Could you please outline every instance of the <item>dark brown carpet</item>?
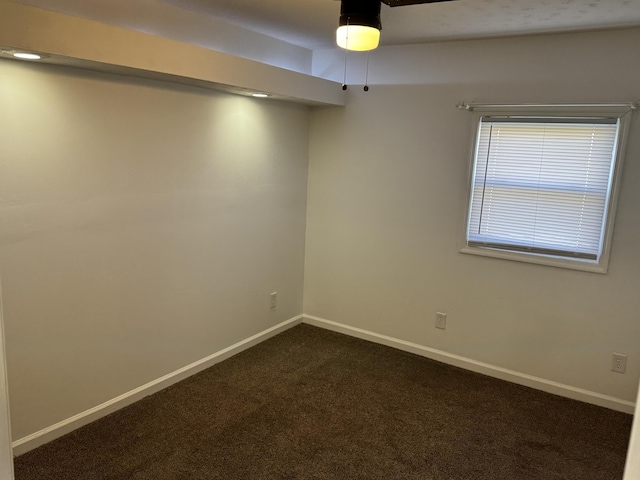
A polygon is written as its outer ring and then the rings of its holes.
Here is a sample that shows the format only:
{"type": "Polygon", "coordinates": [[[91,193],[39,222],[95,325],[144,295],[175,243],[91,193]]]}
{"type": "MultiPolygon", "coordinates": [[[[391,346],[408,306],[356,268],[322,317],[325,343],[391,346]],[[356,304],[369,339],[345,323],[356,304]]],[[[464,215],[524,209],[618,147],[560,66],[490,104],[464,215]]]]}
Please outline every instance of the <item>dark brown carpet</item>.
{"type": "Polygon", "coordinates": [[[303,324],[180,383],[16,459],[16,480],[94,480],[307,479],[538,480],[612,480],[621,479],[631,424],[631,416],[573,401],[458,369],[403,352],[308,326],[303,324]]]}

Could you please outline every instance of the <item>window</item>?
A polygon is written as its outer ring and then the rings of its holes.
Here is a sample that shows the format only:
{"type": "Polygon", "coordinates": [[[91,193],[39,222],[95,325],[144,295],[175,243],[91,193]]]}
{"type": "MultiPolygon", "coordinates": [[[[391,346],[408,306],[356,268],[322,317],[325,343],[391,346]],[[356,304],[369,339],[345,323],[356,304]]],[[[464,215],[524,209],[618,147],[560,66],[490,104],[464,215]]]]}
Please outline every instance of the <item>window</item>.
{"type": "Polygon", "coordinates": [[[475,110],[477,128],[473,156],[473,165],[464,252],[509,259],[606,273],[613,223],[618,179],[621,174],[623,142],[627,127],[628,107],[621,108],[569,108],[524,107],[518,111],[507,112],[503,109],[475,110]]]}

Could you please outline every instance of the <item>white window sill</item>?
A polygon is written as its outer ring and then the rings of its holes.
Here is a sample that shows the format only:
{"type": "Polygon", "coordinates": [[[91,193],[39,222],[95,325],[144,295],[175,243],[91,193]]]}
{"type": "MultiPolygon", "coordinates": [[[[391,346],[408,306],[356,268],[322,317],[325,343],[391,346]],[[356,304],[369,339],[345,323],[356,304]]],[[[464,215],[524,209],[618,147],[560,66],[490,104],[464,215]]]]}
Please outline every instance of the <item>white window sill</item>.
{"type": "Polygon", "coordinates": [[[607,274],[607,264],[602,257],[599,262],[595,262],[586,260],[576,260],[565,258],[544,255],[515,252],[489,248],[464,246],[460,251],[461,253],[470,254],[501,259],[535,264],[590,272],[603,274],[607,274]]]}

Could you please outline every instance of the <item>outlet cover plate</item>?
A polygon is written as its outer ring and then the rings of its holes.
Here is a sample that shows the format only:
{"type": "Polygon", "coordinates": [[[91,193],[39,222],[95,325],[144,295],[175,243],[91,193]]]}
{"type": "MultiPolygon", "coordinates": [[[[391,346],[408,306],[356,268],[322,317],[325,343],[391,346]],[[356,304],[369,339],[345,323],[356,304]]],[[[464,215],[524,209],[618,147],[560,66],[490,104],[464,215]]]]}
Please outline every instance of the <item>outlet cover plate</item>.
{"type": "Polygon", "coordinates": [[[446,328],[447,313],[436,312],[436,320],[435,327],[439,329],[445,330],[446,328]]]}
{"type": "Polygon", "coordinates": [[[617,353],[613,353],[612,362],[612,371],[619,373],[625,373],[626,369],[627,361],[627,355],[617,353]]]}

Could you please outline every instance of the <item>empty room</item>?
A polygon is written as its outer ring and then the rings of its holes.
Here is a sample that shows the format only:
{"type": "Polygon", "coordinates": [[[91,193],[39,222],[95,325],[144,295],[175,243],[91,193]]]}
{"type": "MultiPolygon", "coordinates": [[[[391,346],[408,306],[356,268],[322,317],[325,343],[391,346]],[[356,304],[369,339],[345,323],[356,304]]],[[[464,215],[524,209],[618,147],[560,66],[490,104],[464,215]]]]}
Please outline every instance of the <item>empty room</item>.
{"type": "Polygon", "coordinates": [[[640,369],[640,0],[304,0],[0,0],[0,480],[211,479],[640,480],[640,423],[635,415],[640,369]]]}

